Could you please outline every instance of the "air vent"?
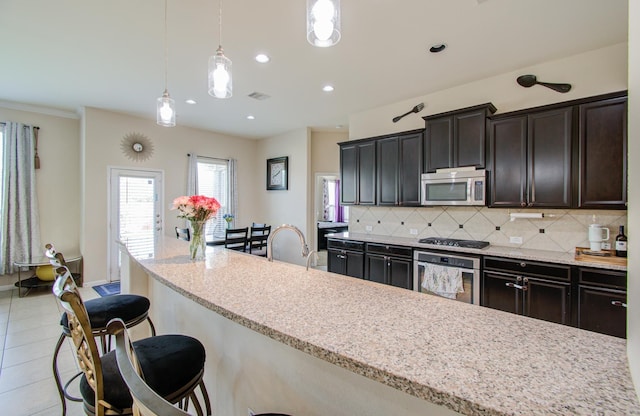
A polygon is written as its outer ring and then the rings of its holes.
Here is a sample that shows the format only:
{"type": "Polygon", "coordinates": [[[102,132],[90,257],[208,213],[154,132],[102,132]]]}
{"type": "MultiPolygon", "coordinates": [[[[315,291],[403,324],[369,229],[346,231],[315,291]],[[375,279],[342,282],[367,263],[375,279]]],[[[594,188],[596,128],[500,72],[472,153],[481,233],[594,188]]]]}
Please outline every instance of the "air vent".
{"type": "Polygon", "coordinates": [[[270,98],[270,96],[266,94],[258,92],[253,92],[249,94],[248,97],[258,100],[265,100],[269,98],[270,98]]]}

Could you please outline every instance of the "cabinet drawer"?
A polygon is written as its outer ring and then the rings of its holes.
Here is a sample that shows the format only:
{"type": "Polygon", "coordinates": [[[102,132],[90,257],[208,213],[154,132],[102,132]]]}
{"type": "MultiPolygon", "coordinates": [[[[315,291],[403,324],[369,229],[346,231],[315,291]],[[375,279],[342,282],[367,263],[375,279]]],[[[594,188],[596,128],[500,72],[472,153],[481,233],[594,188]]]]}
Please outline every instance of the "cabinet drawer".
{"type": "Polygon", "coordinates": [[[615,289],[626,290],[627,284],[627,277],[626,272],[615,271],[603,269],[579,268],[579,285],[586,285],[602,287],[615,289]]]}
{"type": "Polygon", "coordinates": [[[364,251],[364,242],[350,240],[332,239],[328,239],[327,244],[328,248],[339,249],[351,250],[356,251],[364,251]]]}
{"type": "Polygon", "coordinates": [[[399,257],[405,257],[412,258],[412,248],[410,247],[390,245],[385,244],[373,243],[367,243],[366,247],[367,253],[373,253],[377,254],[394,256],[399,257]]]}
{"type": "Polygon", "coordinates": [[[501,271],[509,273],[524,274],[541,278],[560,280],[569,282],[571,277],[571,267],[569,266],[522,260],[513,260],[501,258],[485,257],[483,262],[485,270],[492,270],[501,271]]]}

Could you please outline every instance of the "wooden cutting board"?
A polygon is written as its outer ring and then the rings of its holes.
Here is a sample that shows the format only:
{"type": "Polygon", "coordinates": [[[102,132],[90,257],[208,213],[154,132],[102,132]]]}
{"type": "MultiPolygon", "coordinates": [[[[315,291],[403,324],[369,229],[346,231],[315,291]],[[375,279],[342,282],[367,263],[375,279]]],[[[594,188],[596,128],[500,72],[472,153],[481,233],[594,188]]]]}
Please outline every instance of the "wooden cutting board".
{"type": "Polygon", "coordinates": [[[604,249],[599,252],[592,252],[589,248],[581,247],[576,247],[575,260],[603,264],[622,266],[627,266],[627,258],[623,257],[619,257],[615,256],[615,250],[604,250],[604,249]]]}

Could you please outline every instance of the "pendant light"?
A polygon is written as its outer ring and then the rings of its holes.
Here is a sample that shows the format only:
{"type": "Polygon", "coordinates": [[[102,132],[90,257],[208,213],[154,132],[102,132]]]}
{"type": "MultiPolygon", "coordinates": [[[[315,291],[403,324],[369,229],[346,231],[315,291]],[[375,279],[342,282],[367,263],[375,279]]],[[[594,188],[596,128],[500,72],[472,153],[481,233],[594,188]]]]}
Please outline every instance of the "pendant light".
{"type": "Polygon", "coordinates": [[[329,47],[338,43],[341,37],[341,21],[340,0],[307,0],[307,40],[313,45],[319,47],[329,47]]]}
{"type": "Polygon", "coordinates": [[[164,55],[165,60],[164,64],[165,68],[165,88],[161,97],[157,99],[157,124],[166,127],[172,127],[176,125],[175,101],[170,96],[167,87],[167,74],[168,58],[167,35],[167,0],[165,0],[164,23],[164,46],[165,48],[164,55]]]}
{"type": "Polygon", "coordinates": [[[215,98],[230,98],[232,95],[232,63],[230,59],[225,56],[222,46],[222,0],[219,1],[219,46],[215,54],[209,58],[208,69],[208,93],[215,98]]]}

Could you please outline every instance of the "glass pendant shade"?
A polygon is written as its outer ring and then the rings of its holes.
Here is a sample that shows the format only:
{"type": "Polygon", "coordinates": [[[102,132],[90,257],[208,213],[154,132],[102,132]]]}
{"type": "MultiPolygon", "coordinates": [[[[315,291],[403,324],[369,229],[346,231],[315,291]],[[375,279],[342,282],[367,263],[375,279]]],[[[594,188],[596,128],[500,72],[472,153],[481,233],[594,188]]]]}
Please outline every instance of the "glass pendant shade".
{"type": "Polygon", "coordinates": [[[338,43],[341,37],[341,23],[340,0],[307,0],[307,38],[308,42],[317,47],[327,47],[332,46],[338,43]]]}
{"type": "Polygon", "coordinates": [[[161,126],[168,127],[172,127],[176,125],[176,121],[175,102],[169,95],[168,91],[166,89],[162,95],[163,96],[157,99],[157,124],[161,126]]]}
{"type": "Polygon", "coordinates": [[[208,93],[215,98],[228,98],[232,97],[232,61],[224,55],[224,51],[220,45],[216,52],[216,54],[210,57],[208,67],[208,93]]]}

